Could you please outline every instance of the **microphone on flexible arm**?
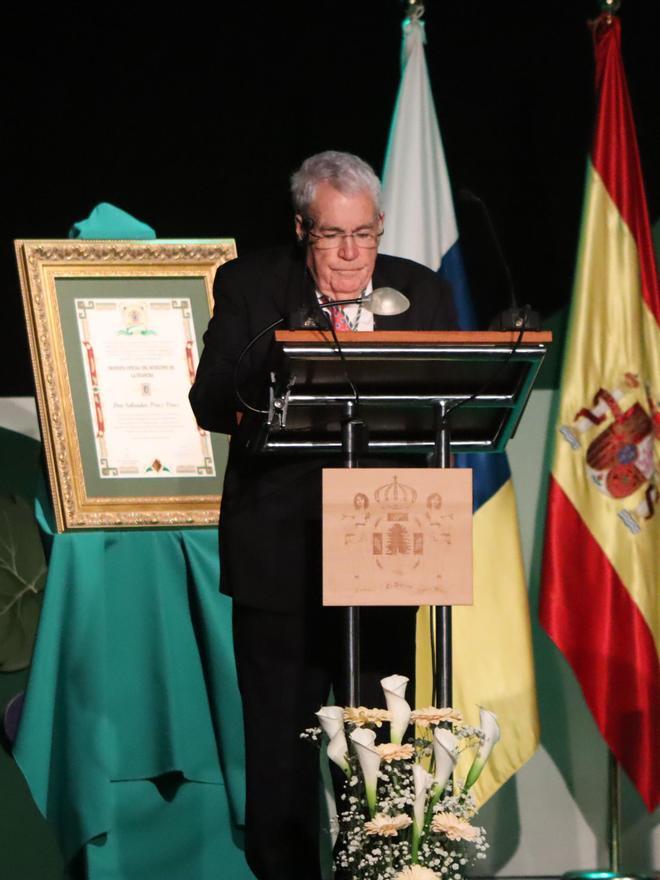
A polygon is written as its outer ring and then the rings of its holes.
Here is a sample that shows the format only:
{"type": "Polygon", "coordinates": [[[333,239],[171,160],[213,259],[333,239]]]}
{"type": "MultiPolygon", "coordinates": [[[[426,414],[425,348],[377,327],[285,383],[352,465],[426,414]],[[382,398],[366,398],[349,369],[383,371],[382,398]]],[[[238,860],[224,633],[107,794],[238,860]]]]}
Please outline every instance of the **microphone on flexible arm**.
{"type": "Polygon", "coordinates": [[[382,287],[374,290],[370,293],[351,300],[337,300],[313,306],[308,306],[292,311],[288,317],[288,328],[292,330],[307,329],[328,329],[327,320],[322,311],[338,308],[353,304],[361,304],[375,315],[380,316],[392,316],[404,313],[410,306],[410,301],[404,294],[391,287],[382,287]]]}
{"type": "Polygon", "coordinates": [[[322,305],[318,302],[312,306],[306,305],[294,310],[287,315],[279,318],[258,331],[248,342],[240,353],[235,366],[233,377],[234,391],[244,410],[259,414],[267,414],[268,410],[254,405],[246,400],[241,393],[241,369],[244,359],[255,344],[266,334],[284,323],[290,330],[311,329],[330,330],[339,355],[346,371],[346,377],[354,392],[356,399],[359,395],[348,373],[343,351],[335,332],[333,323],[327,310],[350,304],[360,303],[377,315],[383,316],[401,314],[410,307],[410,302],[404,294],[390,287],[381,287],[369,294],[351,300],[333,301],[322,305]]]}
{"type": "Polygon", "coordinates": [[[518,331],[522,329],[527,330],[539,330],[541,326],[540,313],[532,309],[530,305],[520,306],[516,298],[514,284],[511,272],[502,250],[490,213],[483,200],[469,189],[463,188],[458,193],[458,200],[464,204],[470,204],[478,207],[484,220],[488,232],[488,236],[498,258],[501,266],[504,271],[510,303],[509,307],[497,313],[491,322],[489,329],[518,331]]]}

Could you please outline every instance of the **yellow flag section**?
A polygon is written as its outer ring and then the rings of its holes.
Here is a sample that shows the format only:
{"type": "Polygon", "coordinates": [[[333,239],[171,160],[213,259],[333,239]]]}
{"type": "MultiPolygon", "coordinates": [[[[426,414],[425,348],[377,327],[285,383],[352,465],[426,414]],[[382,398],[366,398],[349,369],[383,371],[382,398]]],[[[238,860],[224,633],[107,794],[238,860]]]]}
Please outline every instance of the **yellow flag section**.
{"type": "MultiPolygon", "coordinates": [[[[473,523],[474,561],[474,600],[472,606],[454,606],[452,618],[453,640],[453,704],[463,712],[467,723],[478,726],[480,705],[496,713],[501,730],[501,738],[482,774],[472,789],[478,805],[482,804],[532,756],[539,742],[539,728],[529,612],[513,485],[510,478],[475,512],[473,523]]],[[[420,609],[418,622],[417,657],[418,680],[416,704],[420,706],[431,704],[430,650],[428,637],[429,623],[428,609],[420,609]]],[[[459,762],[457,776],[464,778],[468,768],[459,762]]]]}
{"type": "Polygon", "coordinates": [[[564,369],[560,415],[560,436],[556,442],[553,475],[593,535],[657,640],[660,632],[658,554],[660,547],[660,514],[651,515],[657,502],[657,486],[648,479],[654,475],[654,427],[652,415],[660,387],[660,328],[642,296],[636,241],[591,163],[588,170],[588,192],[576,280],[576,304],[571,319],[571,335],[564,369]]]}

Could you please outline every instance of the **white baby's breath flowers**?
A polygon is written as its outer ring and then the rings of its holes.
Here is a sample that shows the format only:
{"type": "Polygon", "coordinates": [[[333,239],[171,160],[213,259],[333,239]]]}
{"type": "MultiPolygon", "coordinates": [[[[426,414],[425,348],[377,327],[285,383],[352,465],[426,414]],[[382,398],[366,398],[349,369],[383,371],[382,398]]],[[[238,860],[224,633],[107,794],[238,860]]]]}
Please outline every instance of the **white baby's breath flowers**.
{"type": "Polygon", "coordinates": [[[318,742],[322,732],[320,727],[310,727],[302,731],[299,735],[300,739],[307,740],[313,743],[317,743],[318,742]]]}

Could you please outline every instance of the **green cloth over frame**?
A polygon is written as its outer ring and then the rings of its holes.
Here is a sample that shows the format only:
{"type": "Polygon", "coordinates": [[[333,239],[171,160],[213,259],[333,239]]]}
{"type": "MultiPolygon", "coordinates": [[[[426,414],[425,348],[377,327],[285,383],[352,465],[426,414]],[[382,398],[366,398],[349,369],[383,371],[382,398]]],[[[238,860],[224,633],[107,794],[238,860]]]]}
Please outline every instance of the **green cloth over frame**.
{"type": "Polygon", "coordinates": [[[68,238],[95,239],[123,239],[148,240],[156,238],[156,233],[154,229],[121,209],[109,203],[102,202],[97,205],[86,219],[73,224],[68,234],[68,238]]]}

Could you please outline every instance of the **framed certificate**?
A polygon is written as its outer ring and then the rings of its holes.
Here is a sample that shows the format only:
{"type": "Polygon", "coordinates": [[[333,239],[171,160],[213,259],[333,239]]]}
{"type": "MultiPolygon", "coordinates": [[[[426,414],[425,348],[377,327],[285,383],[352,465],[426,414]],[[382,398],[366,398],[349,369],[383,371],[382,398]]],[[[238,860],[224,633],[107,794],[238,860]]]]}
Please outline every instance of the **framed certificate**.
{"type": "Polygon", "coordinates": [[[37,403],[58,532],[72,529],[207,525],[217,523],[220,487],[227,455],[227,438],[209,433],[197,425],[188,401],[212,304],[212,283],[218,265],[237,256],[233,239],[189,242],[67,241],[16,241],[16,249],[36,387],[37,403]]]}

